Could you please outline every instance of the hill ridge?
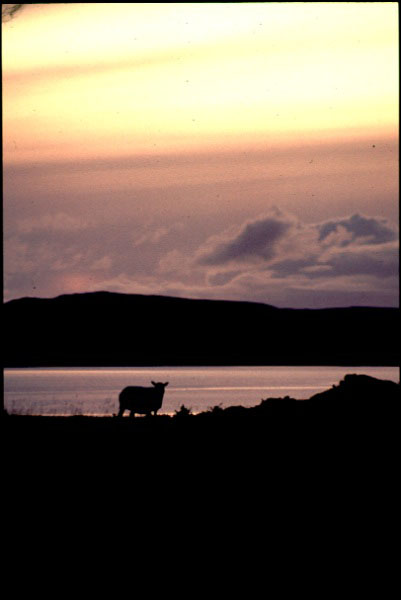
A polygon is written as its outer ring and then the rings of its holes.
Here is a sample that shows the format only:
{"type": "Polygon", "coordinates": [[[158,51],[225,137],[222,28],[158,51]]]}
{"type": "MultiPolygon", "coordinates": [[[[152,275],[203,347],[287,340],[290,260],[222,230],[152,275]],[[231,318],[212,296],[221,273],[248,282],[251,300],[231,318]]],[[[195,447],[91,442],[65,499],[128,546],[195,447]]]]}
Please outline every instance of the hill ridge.
{"type": "Polygon", "coordinates": [[[4,306],[5,366],[85,366],[236,365],[360,365],[391,366],[400,364],[395,334],[399,323],[399,309],[380,307],[352,307],[317,309],[278,308],[268,304],[250,302],[185,298],[170,296],[127,294],[100,291],[81,294],[67,294],[52,298],[25,298],[9,301],[4,306]]]}

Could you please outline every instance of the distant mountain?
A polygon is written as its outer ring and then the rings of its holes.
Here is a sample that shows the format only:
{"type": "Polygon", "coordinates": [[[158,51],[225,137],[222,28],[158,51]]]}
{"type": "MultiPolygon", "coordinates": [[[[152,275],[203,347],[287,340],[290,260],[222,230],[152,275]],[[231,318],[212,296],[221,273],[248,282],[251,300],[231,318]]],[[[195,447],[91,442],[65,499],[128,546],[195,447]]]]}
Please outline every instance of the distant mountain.
{"type": "Polygon", "coordinates": [[[308,309],[282,309],[259,303],[186,299],[170,297],[121,294],[105,292],[96,292],[60,296],[53,299],[24,298],[7,302],[4,306],[3,331],[5,366],[98,366],[215,365],[399,365],[398,341],[399,310],[395,308],[380,308],[358,307],[314,310],[308,309]]]}

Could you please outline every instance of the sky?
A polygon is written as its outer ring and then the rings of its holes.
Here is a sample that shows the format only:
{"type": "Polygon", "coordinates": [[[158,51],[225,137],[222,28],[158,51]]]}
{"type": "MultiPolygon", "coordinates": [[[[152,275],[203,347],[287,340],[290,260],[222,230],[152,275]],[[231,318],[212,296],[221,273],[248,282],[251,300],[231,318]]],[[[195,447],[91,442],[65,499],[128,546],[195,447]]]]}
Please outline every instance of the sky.
{"type": "Polygon", "coordinates": [[[20,8],[3,19],[2,34],[4,301],[25,296],[49,298],[64,294],[104,290],[115,292],[263,302],[281,307],[399,306],[398,101],[398,2],[258,2],[252,3],[85,3],[2,5],[20,8]]]}

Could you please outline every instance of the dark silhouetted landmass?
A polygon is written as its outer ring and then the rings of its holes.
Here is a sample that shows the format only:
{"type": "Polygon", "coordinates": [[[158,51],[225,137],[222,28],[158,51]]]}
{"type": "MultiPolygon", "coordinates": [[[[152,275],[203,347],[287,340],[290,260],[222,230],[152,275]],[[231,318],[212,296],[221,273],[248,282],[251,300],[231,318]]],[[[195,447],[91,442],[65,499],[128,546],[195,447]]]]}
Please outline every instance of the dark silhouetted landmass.
{"type": "MultiPolygon", "coordinates": [[[[193,416],[189,408],[183,407],[173,416],[163,415],[140,417],[51,417],[11,415],[1,419],[4,448],[3,472],[8,498],[32,517],[31,502],[39,490],[47,490],[46,502],[58,507],[54,489],[60,488],[59,497],[72,492],[71,506],[77,506],[87,519],[88,506],[81,490],[95,492],[95,506],[107,493],[128,511],[142,498],[147,506],[157,506],[152,518],[164,518],[165,505],[172,493],[185,518],[192,518],[192,507],[187,497],[190,489],[196,498],[204,493],[204,502],[222,518],[227,508],[219,500],[216,490],[226,490],[229,502],[242,510],[240,499],[251,495],[251,509],[269,523],[278,516],[269,506],[274,498],[298,519],[305,520],[305,512],[301,507],[304,499],[312,512],[319,508],[325,512],[328,500],[336,505],[326,518],[334,519],[342,507],[349,506],[351,490],[358,490],[357,515],[374,493],[384,495],[387,511],[388,501],[396,491],[398,469],[399,409],[399,384],[352,374],[331,389],[304,401],[290,398],[270,398],[253,407],[232,406],[225,409],[218,406],[193,416]]],[[[108,505],[104,515],[114,526],[121,527],[108,505]]],[[[120,516],[121,506],[113,510],[120,516]]]]}
{"type": "Polygon", "coordinates": [[[395,308],[380,308],[358,307],[313,310],[309,309],[282,309],[259,303],[185,299],[159,296],[130,295],[103,292],[59,296],[53,299],[22,298],[4,304],[3,332],[4,362],[6,367],[41,366],[102,366],[269,365],[359,365],[394,366],[399,364],[398,338],[399,310],[395,308]]]}

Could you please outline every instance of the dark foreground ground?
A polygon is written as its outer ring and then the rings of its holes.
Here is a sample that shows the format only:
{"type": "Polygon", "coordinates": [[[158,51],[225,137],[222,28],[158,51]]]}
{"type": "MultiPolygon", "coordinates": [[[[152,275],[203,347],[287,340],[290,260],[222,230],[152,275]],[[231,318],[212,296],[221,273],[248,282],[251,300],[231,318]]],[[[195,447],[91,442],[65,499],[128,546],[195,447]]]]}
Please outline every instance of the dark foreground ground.
{"type": "Polygon", "coordinates": [[[121,418],[8,416],[2,419],[2,449],[3,529],[9,527],[10,535],[5,544],[8,561],[18,570],[12,586],[24,581],[31,591],[33,578],[26,577],[26,564],[34,566],[34,577],[42,588],[50,570],[60,574],[57,586],[74,581],[74,592],[82,584],[73,579],[95,558],[90,575],[104,590],[111,563],[117,566],[111,589],[120,578],[136,589],[145,564],[152,564],[151,584],[162,564],[170,565],[161,582],[187,574],[197,586],[207,572],[217,571],[235,587],[247,561],[251,566],[245,588],[258,572],[267,587],[279,568],[281,589],[290,580],[300,589],[318,588],[320,598],[324,589],[353,589],[348,574],[355,578],[355,591],[359,593],[362,580],[381,597],[394,562],[394,526],[399,504],[399,385],[370,378],[348,376],[341,384],[304,402],[288,398],[267,400],[253,408],[234,407],[214,410],[194,416],[183,410],[173,417],[121,418]],[[69,548],[60,564],[61,548],[69,548]],[[382,556],[385,572],[377,570],[382,556]],[[228,557],[230,564],[224,569],[224,559],[228,557]],[[377,574],[377,586],[371,578],[377,574]]]}
{"type": "Polygon", "coordinates": [[[148,596],[158,583],[164,592],[182,590],[191,597],[194,589],[225,594],[233,589],[247,597],[260,594],[260,590],[286,590],[318,599],[331,593],[344,594],[345,589],[359,597],[365,590],[375,597],[392,597],[396,572],[396,525],[399,519],[399,384],[351,376],[333,388],[304,402],[287,399],[270,399],[253,408],[234,407],[191,416],[183,410],[174,417],[127,418],[55,417],[10,416],[2,418],[2,525],[5,555],[3,572],[11,590],[30,594],[49,589],[50,594],[89,592],[114,597],[121,584],[133,595],[142,588],[148,596]]]}
{"type": "Polygon", "coordinates": [[[254,450],[257,454],[254,459],[288,454],[294,457],[304,452],[319,454],[323,449],[339,454],[349,449],[373,449],[376,444],[387,445],[393,443],[393,428],[398,427],[399,407],[399,384],[361,375],[348,375],[338,385],[305,401],[300,401],[290,398],[270,398],[251,408],[236,406],[225,408],[217,407],[194,416],[184,407],[173,416],[164,415],[131,418],[78,416],[58,417],[10,415],[3,418],[2,423],[5,457],[23,455],[27,461],[37,453],[47,460],[54,460],[61,456],[82,459],[85,455],[110,457],[115,455],[121,460],[132,461],[133,466],[154,459],[160,465],[169,453],[175,452],[185,461],[191,453],[201,456],[213,455],[217,460],[219,456],[245,456],[254,450]]]}

